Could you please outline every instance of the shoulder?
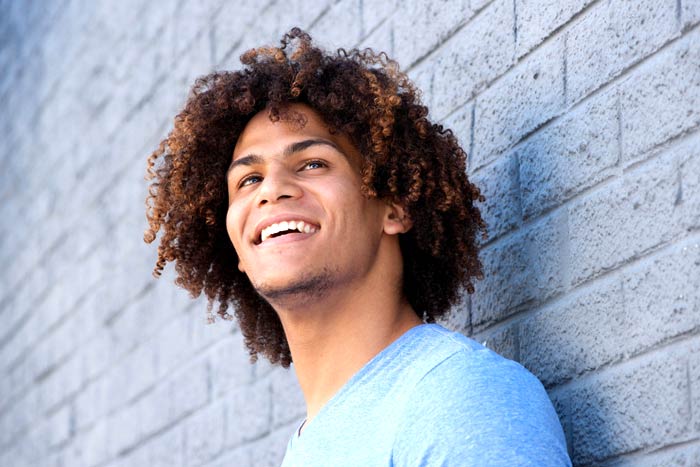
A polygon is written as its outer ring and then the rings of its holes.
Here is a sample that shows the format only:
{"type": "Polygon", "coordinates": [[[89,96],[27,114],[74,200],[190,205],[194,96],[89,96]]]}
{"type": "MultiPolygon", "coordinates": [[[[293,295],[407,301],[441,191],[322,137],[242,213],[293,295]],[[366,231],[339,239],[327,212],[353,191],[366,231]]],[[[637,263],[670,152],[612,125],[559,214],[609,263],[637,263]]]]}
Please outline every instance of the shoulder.
{"type": "Polygon", "coordinates": [[[541,382],[519,363],[506,359],[468,338],[446,330],[436,330],[454,342],[454,351],[435,365],[419,379],[407,401],[397,434],[394,450],[398,465],[415,465],[419,458],[424,466],[477,465],[569,465],[563,433],[558,417],[541,382]]]}
{"type": "MultiPolygon", "coordinates": [[[[548,407],[552,405],[542,384],[535,376],[519,363],[505,358],[468,337],[433,324],[424,330],[424,334],[431,343],[421,346],[429,365],[425,366],[412,391],[411,402],[419,402],[425,405],[435,406],[458,404],[462,407],[478,402],[490,401],[495,404],[502,404],[509,409],[517,406],[518,402],[531,403],[543,403],[548,407]]],[[[420,363],[420,358],[414,362],[420,363]]]]}

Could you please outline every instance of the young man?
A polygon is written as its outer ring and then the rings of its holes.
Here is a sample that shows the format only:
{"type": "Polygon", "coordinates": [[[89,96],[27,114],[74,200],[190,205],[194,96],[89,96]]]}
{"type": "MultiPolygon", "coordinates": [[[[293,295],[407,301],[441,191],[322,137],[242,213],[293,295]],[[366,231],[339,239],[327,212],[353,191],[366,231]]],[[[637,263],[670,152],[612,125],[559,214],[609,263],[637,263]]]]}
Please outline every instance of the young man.
{"type": "Polygon", "coordinates": [[[519,364],[505,359],[468,338],[432,323],[456,303],[461,290],[473,291],[472,278],[481,276],[475,236],[485,228],[475,201],[483,199],[465,175],[466,155],[450,131],[429,122],[412,85],[384,55],[356,51],[327,54],[312,45],[309,36],[296,28],[284,37],[281,48],[258,48],[243,55],[244,71],[215,74],[199,79],[183,111],[176,118],[174,130],[149,160],[149,175],[155,179],[149,197],[147,242],[162,229],[156,275],[169,260],[175,262],[179,285],[219,303],[219,315],[228,318],[227,307],[232,304],[252,357],[262,354],[285,367],[293,362],[307,405],[307,415],[288,443],[283,466],[570,466],[561,426],[541,383],[519,364]]]}

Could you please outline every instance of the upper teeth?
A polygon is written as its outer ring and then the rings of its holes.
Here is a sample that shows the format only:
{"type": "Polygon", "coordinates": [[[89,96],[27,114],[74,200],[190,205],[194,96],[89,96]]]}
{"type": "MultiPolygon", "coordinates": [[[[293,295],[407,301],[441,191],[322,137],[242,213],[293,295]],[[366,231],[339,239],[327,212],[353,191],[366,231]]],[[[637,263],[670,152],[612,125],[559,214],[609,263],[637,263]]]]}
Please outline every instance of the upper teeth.
{"type": "Polygon", "coordinates": [[[283,231],[292,230],[297,230],[303,233],[312,233],[317,230],[314,226],[307,224],[303,221],[283,221],[271,225],[265,228],[261,231],[261,243],[267,240],[270,236],[283,231]]]}

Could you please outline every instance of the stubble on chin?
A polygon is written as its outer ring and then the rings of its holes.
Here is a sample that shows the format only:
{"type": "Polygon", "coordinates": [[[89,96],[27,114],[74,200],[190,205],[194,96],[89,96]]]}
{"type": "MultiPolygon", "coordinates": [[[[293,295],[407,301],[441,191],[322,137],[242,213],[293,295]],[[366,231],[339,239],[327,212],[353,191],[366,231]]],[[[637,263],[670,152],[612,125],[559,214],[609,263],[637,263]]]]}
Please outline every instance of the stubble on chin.
{"type": "Polygon", "coordinates": [[[267,283],[252,284],[257,292],[274,307],[289,308],[295,308],[318,300],[324,298],[335,284],[334,277],[335,276],[329,268],[324,268],[323,270],[305,274],[283,285],[274,285],[267,283]]]}

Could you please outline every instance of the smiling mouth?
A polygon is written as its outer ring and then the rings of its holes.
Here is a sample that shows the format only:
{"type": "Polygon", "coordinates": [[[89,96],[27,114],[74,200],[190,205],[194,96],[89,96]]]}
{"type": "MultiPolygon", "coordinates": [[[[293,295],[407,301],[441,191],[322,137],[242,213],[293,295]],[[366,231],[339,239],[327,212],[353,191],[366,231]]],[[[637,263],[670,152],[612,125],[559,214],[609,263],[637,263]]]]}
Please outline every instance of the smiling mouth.
{"type": "Polygon", "coordinates": [[[262,230],[259,238],[255,240],[255,245],[259,245],[271,238],[276,238],[285,235],[297,233],[308,234],[312,234],[319,230],[319,227],[302,221],[284,221],[272,224],[262,230]]]}

